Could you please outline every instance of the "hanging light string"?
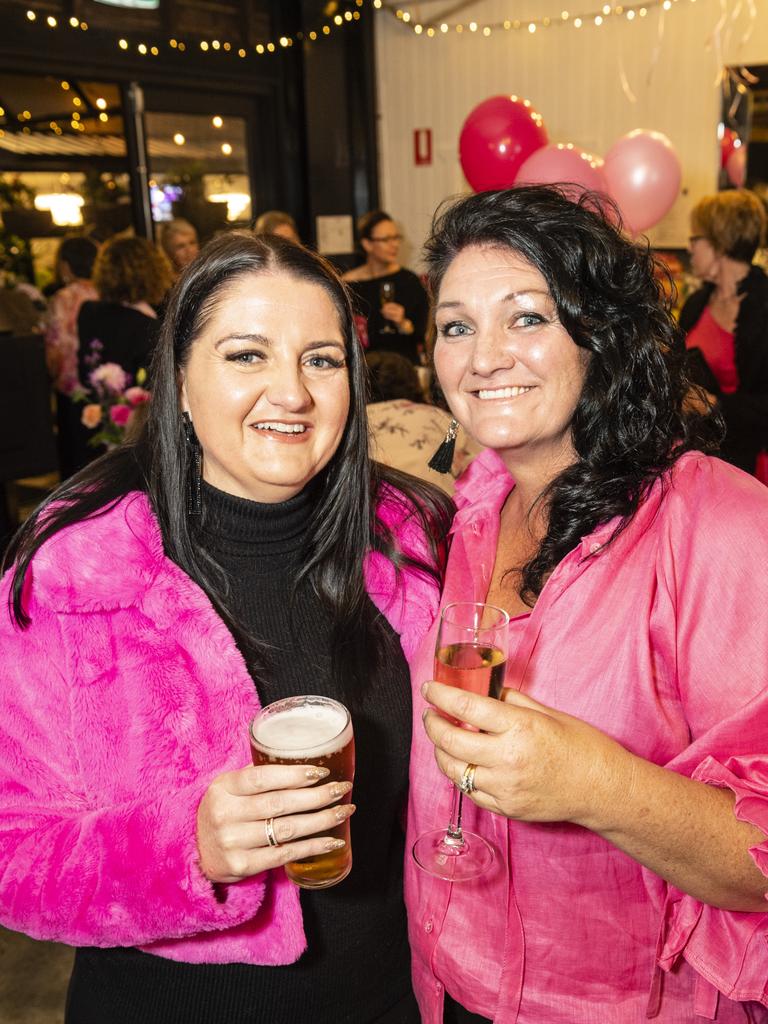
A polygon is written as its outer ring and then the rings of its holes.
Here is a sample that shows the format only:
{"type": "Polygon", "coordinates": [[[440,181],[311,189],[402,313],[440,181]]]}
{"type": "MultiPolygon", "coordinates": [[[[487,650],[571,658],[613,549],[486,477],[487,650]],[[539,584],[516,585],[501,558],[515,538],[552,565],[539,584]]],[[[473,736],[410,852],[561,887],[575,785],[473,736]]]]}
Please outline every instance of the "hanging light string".
{"type": "MultiPolygon", "coordinates": [[[[120,52],[158,57],[162,54],[192,52],[224,54],[242,59],[276,53],[299,43],[319,41],[350,24],[360,21],[362,9],[369,8],[377,10],[383,6],[383,0],[355,0],[355,9],[336,14],[326,19],[314,29],[260,42],[250,47],[217,38],[183,39],[172,37],[162,42],[152,42],[127,33],[114,33],[115,45],[120,52]]],[[[48,30],[69,30],[88,32],[90,27],[87,22],[76,17],[61,18],[30,8],[24,13],[27,22],[48,30]]]]}
{"type": "Polygon", "coordinates": [[[570,27],[577,29],[590,26],[599,27],[608,19],[620,18],[629,22],[645,17],[654,9],[659,8],[665,12],[678,4],[693,3],[697,0],[646,0],[642,3],[616,4],[606,3],[596,9],[578,14],[565,9],[558,14],[531,19],[509,19],[487,23],[474,21],[453,23],[442,21],[430,21],[416,22],[409,10],[390,7],[388,12],[416,35],[430,37],[445,35],[452,32],[462,35],[465,31],[487,37],[494,32],[505,31],[526,31],[532,35],[538,30],[559,27],[570,27]]]}

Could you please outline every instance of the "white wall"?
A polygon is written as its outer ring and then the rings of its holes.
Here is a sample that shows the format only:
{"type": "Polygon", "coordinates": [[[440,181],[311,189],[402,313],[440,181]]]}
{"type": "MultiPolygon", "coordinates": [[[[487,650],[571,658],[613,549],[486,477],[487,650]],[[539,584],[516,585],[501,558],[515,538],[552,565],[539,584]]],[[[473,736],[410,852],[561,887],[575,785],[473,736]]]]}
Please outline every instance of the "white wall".
{"type": "MultiPolygon", "coordinates": [[[[676,0],[669,11],[651,7],[646,18],[607,17],[601,27],[558,25],[531,34],[526,30],[496,30],[488,37],[468,32],[419,36],[383,10],[376,21],[380,157],[382,205],[403,225],[410,245],[404,255],[415,265],[435,207],[443,198],[468,190],[458,159],[458,140],[463,121],[474,105],[495,94],[508,93],[529,99],[543,117],[551,142],[569,142],[602,156],[618,137],[636,128],[660,130],[671,139],[683,167],[682,195],[666,218],[647,234],[657,246],[685,246],[688,234],[688,212],[698,197],[715,189],[719,159],[716,129],[720,114],[720,93],[715,83],[721,64],[768,63],[768,0],[676,0]],[[433,166],[414,166],[413,129],[433,129],[433,166]],[[630,102],[621,86],[621,66],[637,102],[630,102]],[[715,35],[723,3],[730,17],[715,35]]],[[[600,0],[480,0],[447,21],[488,23],[558,16],[564,6],[574,14],[601,8],[600,0]]],[[[402,4],[416,19],[434,17],[453,4],[431,2],[402,4]]]]}

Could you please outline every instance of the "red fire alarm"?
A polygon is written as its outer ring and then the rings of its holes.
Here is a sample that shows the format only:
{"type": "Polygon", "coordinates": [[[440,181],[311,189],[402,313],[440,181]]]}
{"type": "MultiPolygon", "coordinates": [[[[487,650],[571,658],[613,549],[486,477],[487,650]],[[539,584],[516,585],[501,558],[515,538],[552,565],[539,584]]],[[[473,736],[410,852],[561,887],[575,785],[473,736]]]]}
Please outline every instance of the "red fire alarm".
{"type": "Polygon", "coordinates": [[[430,128],[414,129],[414,161],[416,166],[426,166],[432,164],[432,132],[430,128]]]}

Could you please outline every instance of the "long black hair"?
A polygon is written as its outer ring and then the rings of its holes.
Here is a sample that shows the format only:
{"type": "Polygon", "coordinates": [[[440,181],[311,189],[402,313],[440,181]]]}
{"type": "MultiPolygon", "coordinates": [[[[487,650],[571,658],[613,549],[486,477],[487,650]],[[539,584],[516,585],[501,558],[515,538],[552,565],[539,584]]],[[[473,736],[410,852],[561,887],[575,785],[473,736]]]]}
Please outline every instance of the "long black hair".
{"type": "Polygon", "coordinates": [[[242,646],[253,672],[263,665],[266,648],[245,633],[230,602],[228,576],[197,540],[199,522],[187,514],[187,487],[193,454],[186,442],[179,402],[180,377],[195,341],[232,282],[252,274],[285,273],[323,288],[335,306],[345,341],[350,389],[350,410],[339,447],[319,478],[319,495],[308,532],[308,545],[298,582],[307,578],[332,612],[335,636],[341,649],[348,634],[357,638],[343,658],[353,676],[361,676],[360,652],[367,648],[371,664],[375,662],[382,630],[365,597],[363,570],[364,555],[371,549],[382,551],[399,567],[406,565],[438,579],[442,544],[450,522],[451,504],[430,486],[376,464],[369,459],[366,408],[366,367],[356,334],[348,293],[332,267],[318,255],[279,237],[232,233],[212,240],[182,274],[170,295],[150,371],[151,395],[146,422],[136,440],[106,454],[60,486],[20,529],[5,555],[5,565],[15,564],[11,598],[13,615],[21,627],[29,623],[22,599],[25,577],[35,553],[45,541],[66,526],[105,513],[132,490],[145,491],[158,521],[166,554],[205,591],[242,646]],[[403,516],[415,516],[432,548],[421,558],[406,555],[398,549],[391,530],[376,515],[377,499],[385,485],[403,505],[403,516]]]}
{"type": "Polygon", "coordinates": [[[621,234],[619,213],[608,199],[587,191],[577,196],[554,186],[532,186],[479,193],[453,202],[437,212],[425,247],[431,293],[435,297],[451,261],[469,245],[513,250],[542,273],[556,305],[560,322],[576,344],[591,353],[582,392],[570,426],[577,460],[554,479],[539,498],[546,510],[547,531],[536,553],[521,570],[521,594],[528,603],[534,603],[549,573],[582,537],[616,516],[621,518],[612,540],[630,521],[650,487],[688,449],[715,450],[723,433],[719,416],[698,414],[685,402],[690,390],[682,365],[683,348],[660,283],[661,270],[647,244],[634,244],[621,234]]]}

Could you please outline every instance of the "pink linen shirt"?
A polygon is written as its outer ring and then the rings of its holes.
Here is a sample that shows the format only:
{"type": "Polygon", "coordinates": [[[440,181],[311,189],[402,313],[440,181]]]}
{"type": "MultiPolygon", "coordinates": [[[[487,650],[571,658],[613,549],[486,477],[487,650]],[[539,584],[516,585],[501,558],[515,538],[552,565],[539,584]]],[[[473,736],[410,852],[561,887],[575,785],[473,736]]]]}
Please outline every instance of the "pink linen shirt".
{"type": "MultiPolygon", "coordinates": [[[[628,528],[603,550],[616,521],[601,526],[563,559],[547,582],[531,614],[516,625],[507,682],[541,702],[593,724],[645,759],[736,793],[735,815],[768,833],[768,494],[754,479],[716,459],[693,453],[682,456],[663,489],[656,485],[628,528]]],[[[444,990],[469,1010],[501,1024],[610,1024],[616,1022],[768,1021],[768,913],[731,913],[707,906],[673,888],[596,834],[571,824],[511,822],[465,801],[464,826],[487,837],[500,853],[493,871],[484,879],[452,885],[424,874],[409,860],[405,878],[415,986],[425,1024],[441,1024],[444,990]]],[[[493,570],[501,508],[514,483],[497,454],[485,450],[456,483],[457,510],[443,600],[485,600],[493,570]]],[[[432,675],[435,626],[412,662],[415,697],[408,840],[448,821],[450,785],[438,770],[421,720],[425,705],[418,686],[432,675]]],[[[768,840],[750,850],[756,863],[768,875],[768,840]]]]}

